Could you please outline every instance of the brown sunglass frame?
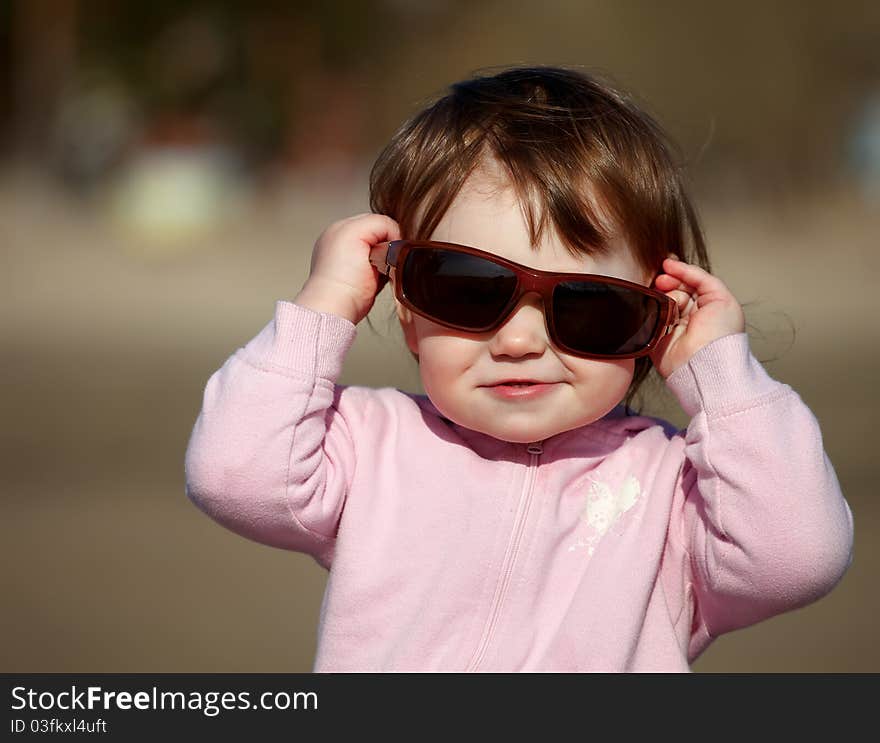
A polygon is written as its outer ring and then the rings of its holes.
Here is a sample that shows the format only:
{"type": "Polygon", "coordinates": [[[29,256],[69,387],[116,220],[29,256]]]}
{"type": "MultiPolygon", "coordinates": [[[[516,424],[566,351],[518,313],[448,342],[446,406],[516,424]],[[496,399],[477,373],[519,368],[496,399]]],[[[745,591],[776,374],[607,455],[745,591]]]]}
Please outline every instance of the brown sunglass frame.
{"type": "Polygon", "coordinates": [[[422,309],[412,305],[406,296],[400,281],[392,281],[396,299],[413,312],[445,327],[465,332],[478,333],[491,331],[503,324],[525,293],[536,292],[542,297],[546,327],[553,343],[566,352],[579,357],[601,359],[617,359],[636,358],[649,354],[661,339],[678,323],[679,315],[677,303],[664,293],[627,280],[597,274],[552,272],[531,268],[496,255],[473,247],[448,242],[409,240],[397,240],[377,244],[370,251],[370,262],[382,275],[394,279],[399,266],[403,266],[407,255],[412,249],[427,248],[438,248],[475,256],[506,268],[515,274],[517,282],[516,290],[496,321],[486,327],[474,328],[462,326],[436,317],[422,309]],[[602,354],[586,352],[570,347],[561,341],[556,332],[552,309],[552,295],[555,285],[568,281],[586,281],[623,287],[649,296],[658,300],[660,307],[660,314],[651,339],[644,347],[634,352],[618,354],[602,354]]]}

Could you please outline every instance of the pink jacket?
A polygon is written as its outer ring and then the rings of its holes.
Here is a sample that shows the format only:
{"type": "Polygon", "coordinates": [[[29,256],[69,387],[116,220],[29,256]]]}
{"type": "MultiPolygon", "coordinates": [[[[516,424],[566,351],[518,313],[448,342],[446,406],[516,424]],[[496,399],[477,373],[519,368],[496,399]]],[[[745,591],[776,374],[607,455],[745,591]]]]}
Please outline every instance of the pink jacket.
{"type": "Polygon", "coordinates": [[[745,334],[726,336],[705,347],[666,381],[692,422],[680,433],[656,418],[625,416],[620,408],[591,425],[527,445],[509,443],[463,428],[442,417],[426,397],[394,390],[335,385],[356,328],[347,320],[278,301],[274,320],[210,378],[186,454],[187,494],[201,509],[230,530],[265,544],[308,553],[330,571],[320,617],[316,671],[687,671],[690,664],[716,636],[820,599],[840,580],[852,560],[853,523],[812,413],[788,386],[772,380],[750,352],[745,334]]]}

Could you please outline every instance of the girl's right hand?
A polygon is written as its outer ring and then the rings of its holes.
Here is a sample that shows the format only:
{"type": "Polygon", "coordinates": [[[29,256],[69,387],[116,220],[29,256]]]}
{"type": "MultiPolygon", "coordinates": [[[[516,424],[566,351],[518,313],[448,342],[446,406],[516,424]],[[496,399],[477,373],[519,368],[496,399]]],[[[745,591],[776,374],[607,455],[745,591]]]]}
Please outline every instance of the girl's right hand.
{"type": "Polygon", "coordinates": [[[360,214],[331,224],[319,237],[312,253],[310,275],[293,302],[313,310],[338,315],[356,324],[368,314],[378,292],[384,284],[379,273],[369,261],[369,250],[377,243],[399,239],[401,235],[399,225],[388,216],[376,214],[360,214]]]}

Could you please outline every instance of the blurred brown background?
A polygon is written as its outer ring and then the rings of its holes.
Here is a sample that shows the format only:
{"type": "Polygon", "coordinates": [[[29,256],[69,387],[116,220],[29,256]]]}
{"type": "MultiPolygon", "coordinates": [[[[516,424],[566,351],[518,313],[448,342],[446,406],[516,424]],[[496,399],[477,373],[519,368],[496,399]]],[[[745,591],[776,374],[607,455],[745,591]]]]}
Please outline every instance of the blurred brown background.
{"type": "MultiPolygon", "coordinates": [[[[21,0],[0,3],[0,176],[2,407],[2,670],[8,672],[310,671],[325,574],[310,558],[245,541],[212,523],[184,497],[183,455],[209,374],[271,319],[275,299],[293,297],[305,277],[313,241],[327,223],[368,208],[366,182],[371,161],[399,123],[450,82],[485,66],[524,63],[579,65],[604,73],[635,93],[681,143],[707,231],[715,269],[746,305],[754,347],[773,375],[796,388],[822,423],[827,448],[856,517],[855,563],[836,590],[818,603],[719,639],[694,666],[695,671],[878,671],[880,656],[875,630],[880,513],[875,494],[877,450],[870,419],[877,414],[880,194],[880,2],[638,2],[466,2],[462,0],[350,0],[344,3],[21,0]]],[[[417,371],[392,323],[386,296],[371,314],[375,331],[363,325],[341,382],[418,389],[417,371]]],[[[644,409],[685,421],[666,395],[644,409]]]]}

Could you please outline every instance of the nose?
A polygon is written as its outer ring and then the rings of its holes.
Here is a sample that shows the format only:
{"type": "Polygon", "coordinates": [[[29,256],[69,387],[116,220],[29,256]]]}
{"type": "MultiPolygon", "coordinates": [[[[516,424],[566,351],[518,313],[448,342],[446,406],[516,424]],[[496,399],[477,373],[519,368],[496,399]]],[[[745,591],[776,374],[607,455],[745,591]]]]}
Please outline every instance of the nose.
{"type": "Polygon", "coordinates": [[[505,321],[495,332],[489,342],[489,351],[494,357],[504,356],[515,358],[542,354],[549,344],[544,315],[543,301],[538,293],[526,293],[505,321]]]}

